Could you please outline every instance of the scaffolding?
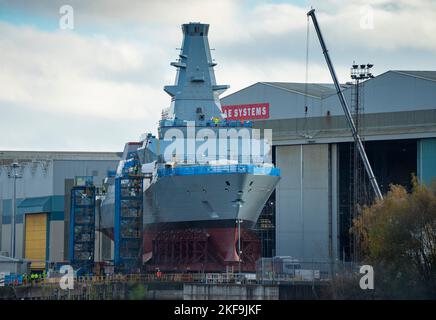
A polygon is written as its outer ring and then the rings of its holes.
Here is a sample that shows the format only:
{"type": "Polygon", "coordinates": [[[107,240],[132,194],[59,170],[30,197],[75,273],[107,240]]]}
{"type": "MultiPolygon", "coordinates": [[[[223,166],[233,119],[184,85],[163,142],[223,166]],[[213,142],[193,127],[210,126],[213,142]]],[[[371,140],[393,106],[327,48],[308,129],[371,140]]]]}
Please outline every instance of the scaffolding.
{"type": "MultiPolygon", "coordinates": [[[[174,230],[172,229],[159,231],[154,237],[152,243],[152,261],[146,265],[146,270],[150,272],[158,270],[168,272],[222,272],[231,268],[237,267],[237,262],[226,261],[224,256],[220,254],[219,249],[211,238],[210,232],[206,229],[192,228],[174,230]]],[[[241,267],[243,272],[254,272],[256,262],[261,256],[261,244],[254,231],[246,229],[241,229],[241,267]]]]}
{"type": "Polygon", "coordinates": [[[83,183],[76,179],[76,184],[71,190],[70,232],[69,249],[69,259],[73,268],[80,270],[85,273],[92,273],[94,262],[95,236],[95,211],[96,207],[95,196],[95,187],[92,183],[92,179],[86,179],[83,183]]]}
{"type": "Polygon", "coordinates": [[[153,241],[153,263],[158,266],[165,266],[163,269],[179,265],[194,265],[198,264],[203,265],[211,261],[215,261],[208,253],[208,240],[209,236],[203,229],[184,229],[180,230],[169,230],[160,232],[153,241]]]}
{"type": "Polygon", "coordinates": [[[261,245],[261,257],[273,257],[275,254],[275,190],[271,195],[268,200],[264,206],[257,222],[254,228],[254,231],[258,237],[260,241],[261,245]]]}
{"type": "Polygon", "coordinates": [[[140,172],[140,165],[138,160],[133,160],[130,166],[126,167],[122,175],[115,178],[115,212],[114,235],[115,248],[114,249],[114,257],[115,271],[122,273],[135,273],[140,271],[143,245],[143,210],[142,208],[143,178],[140,172]]]}

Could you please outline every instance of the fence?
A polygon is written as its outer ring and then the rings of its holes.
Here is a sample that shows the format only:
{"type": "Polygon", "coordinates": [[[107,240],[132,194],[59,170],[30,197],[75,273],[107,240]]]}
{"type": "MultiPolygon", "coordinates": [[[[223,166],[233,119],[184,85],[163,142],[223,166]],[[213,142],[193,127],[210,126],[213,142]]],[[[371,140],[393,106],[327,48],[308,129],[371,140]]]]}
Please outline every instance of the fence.
{"type": "MultiPolygon", "coordinates": [[[[160,272],[143,274],[115,274],[100,276],[83,276],[75,277],[75,282],[82,284],[97,284],[123,282],[136,282],[149,283],[153,282],[182,283],[195,283],[214,284],[237,283],[267,284],[301,282],[317,282],[328,281],[338,275],[350,277],[359,273],[359,265],[354,263],[317,261],[300,261],[289,259],[288,258],[263,258],[258,260],[256,264],[256,274],[243,273],[241,274],[231,272],[215,273],[164,273],[160,272]]],[[[22,278],[22,281],[5,281],[5,286],[20,286],[24,285],[33,286],[59,286],[61,276],[42,279],[28,279],[22,278]]]]}
{"type": "Polygon", "coordinates": [[[261,258],[256,263],[256,279],[260,282],[314,281],[323,281],[330,280],[336,276],[340,275],[344,276],[353,275],[359,272],[359,265],[351,262],[333,261],[298,260],[290,257],[276,257],[272,258],[261,258]]]}

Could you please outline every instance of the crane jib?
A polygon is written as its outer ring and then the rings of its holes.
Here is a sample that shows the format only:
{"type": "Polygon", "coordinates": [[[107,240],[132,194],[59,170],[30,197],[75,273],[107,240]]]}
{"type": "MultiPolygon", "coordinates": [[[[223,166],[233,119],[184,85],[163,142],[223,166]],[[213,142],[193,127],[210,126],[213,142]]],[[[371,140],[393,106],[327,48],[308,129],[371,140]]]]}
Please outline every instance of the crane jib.
{"type": "Polygon", "coordinates": [[[352,118],[351,113],[339,84],[337,77],[326,46],[320,29],[318,23],[315,13],[315,9],[311,9],[306,15],[311,17],[324,55],[327,64],[332,78],[337,91],[337,94],[340,101],[348,123],[352,132],[353,137],[357,146],[358,151],[361,159],[363,163],[367,174],[371,183],[371,185],[377,198],[382,200],[383,196],[366,154],[366,152],[360,137],[357,133],[356,127],[352,118]]]}

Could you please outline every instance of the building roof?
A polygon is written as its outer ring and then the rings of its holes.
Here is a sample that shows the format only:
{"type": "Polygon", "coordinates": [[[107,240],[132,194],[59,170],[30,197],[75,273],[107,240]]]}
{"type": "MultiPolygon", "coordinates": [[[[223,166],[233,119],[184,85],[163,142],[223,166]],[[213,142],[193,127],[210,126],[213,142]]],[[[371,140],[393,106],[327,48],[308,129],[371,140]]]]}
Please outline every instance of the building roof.
{"type": "Polygon", "coordinates": [[[0,151],[0,164],[4,164],[13,161],[17,161],[22,160],[26,161],[49,160],[110,160],[119,161],[121,157],[122,153],[112,152],[91,152],[57,151],[0,151]]]}
{"type": "Polygon", "coordinates": [[[397,70],[392,70],[392,72],[414,77],[418,78],[432,81],[436,81],[436,71],[419,71],[397,70]]]}
{"type": "Polygon", "coordinates": [[[47,196],[43,197],[26,198],[20,202],[17,206],[19,208],[25,208],[26,212],[26,213],[41,212],[47,212],[51,211],[51,197],[47,196]]]}
{"type": "MultiPolygon", "coordinates": [[[[336,93],[335,89],[334,84],[318,83],[307,83],[307,86],[305,83],[283,82],[261,82],[261,84],[272,86],[280,89],[292,92],[310,96],[315,97],[320,99],[336,93]]],[[[347,85],[340,85],[345,88],[347,85]]]]}
{"type": "Polygon", "coordinates": [[[17,263],[22,262],[18,259],[6,256],[0,255],[0,263],[10,263],[12,262],[17,263]]]}
{"type": "MultiPolygon", "coordinates": [[[[257,84],[265,85],[277,88],[286,91],[290,92],[309,96],[321,99],[325,98],[332,95],[337,94],[333,83],[307,83],[307,86],[305,83],[287,82],[258,82],[257,84]]],[[[389,73],[391,72],[420,79],[432,81],[436,81],[436,71],[425,71],[403,70],[389,70],[384,73],[389,73]]],[[[340,85],[344,89],[351,87],[349,83],[340,85]]],[[[245,89],[244,88],[240,90],[222,98],[225,99],[234,94],[245,89]]]]}

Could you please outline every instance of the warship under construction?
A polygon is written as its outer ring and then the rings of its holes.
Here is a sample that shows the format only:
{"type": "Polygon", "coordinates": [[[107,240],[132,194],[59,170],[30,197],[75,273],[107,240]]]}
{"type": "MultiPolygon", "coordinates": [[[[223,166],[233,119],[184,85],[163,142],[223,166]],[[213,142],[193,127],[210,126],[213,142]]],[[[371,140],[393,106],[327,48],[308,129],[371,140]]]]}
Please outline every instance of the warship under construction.
{"type": "Polygon", "coordinates": [[[242,257],[243,270],[252,270],[256,259],[260,257],[260,242],[252,230],[264,205],[280,180],[280,171],[272,165],[270,145],[267,140],[256,133],[250,121],[228,120],[222,111],[219,97],[229,86],[216,84],[214,69],[216,63],[212,60],[208,40],[209,24],[196,23],[182,24],[183,41],[177,61],[170,64],[177,69],[175,84],[164,87],[164,91],[171,96],[171,105],[162,112],[157,135],[145,134],[142,141],[126,143],[122,159],[114,177],[107,178],[106,192],[100,208],[101,218],[100,229],[115,240],[115,262],[120,261],[123,252],[131,252],[131,258],[140,258],[141,266],[151,270],[204,271],[213,270],[222,271],[228,266],[237,265],[242,257]],[[141,237],[140,245],[128,241],[127,233],[132,238],[141,237]],[[238,239],[242,242],[241,253],[238,254],[238,239]]]}

